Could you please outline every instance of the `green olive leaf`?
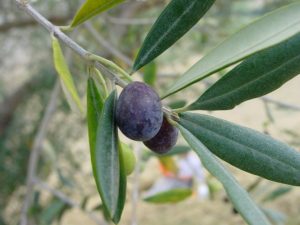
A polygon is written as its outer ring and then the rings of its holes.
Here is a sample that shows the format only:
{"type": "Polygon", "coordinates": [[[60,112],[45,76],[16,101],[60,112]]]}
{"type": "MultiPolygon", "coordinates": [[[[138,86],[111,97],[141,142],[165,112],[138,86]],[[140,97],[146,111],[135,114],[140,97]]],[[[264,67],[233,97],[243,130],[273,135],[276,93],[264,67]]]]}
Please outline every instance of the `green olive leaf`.
{"type": "Polygon", "coordinates": [[[145,198],[144,197],[144,201],[151,203],[161,204],[172,203],[176,203],[184,200],[192,195],[192,190],[188,188],[183,188],[179,189],[173,189],[155,194],[156,195],[149,196],[145,198]]]}
{"type": "Polygon", "coordinates": [[[180,100],[176,100],[169,103],[168,105],[171,109],[175,109],[182,108],[187,104],[186,100],[178,99],[180,100]]]}
{"type": "Polygon", "coordinates": [[[82,23],[94,16],[109,9],[118,4],[124,1],[125,0],[86,0],[83,4],[79,9],[75,15],[72,22],[71,23],[70,27],[74,27],[77,26],[82,23]]]}
{"type": "Polygon", "coordinates": [[[108,90],[105,79],[104,78],[102,74],[98,69],[94,68],[91,69],[93,73],[95,80],[99,87],[99,93],[102,99],[106,99],[108,95],[108,90]]]}
{"type": "Polygon", "coordinates": [[[260,225],[271,225],[270,223],[257,205],[253,201],[245,190],[240,186],[236,180],[228,171],[219,161],[201,142],[198,138],[187,129],[180,125],[179,126],[181,133],[187,142],[194,150],[201,160],[205,168],[214,176],[221,182],[229,197],[236,209],[249,225],[257,225],[258,220],[260,225]]]}
{"type": "Polygon", "coordinates": [[[300,153],[287,145],[276,140],[267,135],[258,132],[254,130],[231,123],[211,116],[189,113],[182,113],[180,116],[180,124],[202,142],[209,150],[220,158],[236,167],[248,172],[265,178],[273,181],[296,186],[300,186],[300,153]]]}
{"type": "Polygon", "coordinates": [[[82,106],[80,98],[76,89],[75,86],[72,76],[69,70],[68,66],[61,49],[58,39],[54,36],[52,34],[52,41],[53,55],[54,65],[57,72],[59,76],[64,93],[69,104],[72,110],[76,111],[80,110],[81,113],[83,113],[83,106],[82,106]]]}
{"type": "Polygon", "coordinates": [[[98,190],[102,200],[104,207],[107,211],[111,219],[117,220],[121,211],[120,203],[123,199],[120,195],[121,192],[123,195],[123,177],[124,177],[121,173],[122,163],[119,150],[117,129],[115,121],[115,108],[117,97],[116,91],[113,91],[106,100],[104,104],[101,116],[99,121],[93,121],[98,124],[95,149],[91,148],[91,158],[94,176],[98,190]]]}
{"type": "Polygon", "coordinates": [[[127,180],[126,166],[125,163],[126,163],[124,157],[123,159],[121,142],[119,140],[119,145],[120,165],[120,175],[119,188],[119,192],[117,206],[116,211],[112,218],[112,221],[116,224],[118,224],[121,218],[122,213],[125,205],[126,198],[127,180]]]}
{"type": "Polygon", "coordinates": [[[281,8],[266,15],[250,24],[230,37],[206,55],[195,64],[177,80],[175,82],[166,92],[163,97],[164,98],[179,91],[180,90],[191,85],[196,82],[205,78],[210,75],[251,55],[257,52],[279,43],[300,32],[300,1],[281,8]]]}
{"type": "Polygon", "coordinates": [[[215,1],[216,0],[188,0],[172,0],[166,7],[161,14],[153,26],[145,39],[136,59],[133,67],[133,71],[136,71],[154,59],[170,47],[195,25],[204,15],[208,11],[215,1]]]}
{"type": "Polygon", "coordinates": [[[291,190],[292,192],[292,187],[288,186],[284,186],[282,187],[283,186],[279,187],[274,190],[265,196],[262,200],[262,202],[268,202],[273,201],[282,196],[290,192],[291,190]]]}
{"type": "Polygon", "coordinates": [[[179,145],[175,146],[168,152],[163,155],[164,156],[171,156],[181,154],[185,154],[187,153],[192,149],[188,146],[182,145],[179,145]]]}
{"type": "Polygon", "coordinates": [[[95,151],[96,142],[97,134],[98,122],[101,118],[104,101],[100,94],[95,82],[90,76],[88,79],[87,86],[87,122],[88,126],[89,142],[91,151],[95,151]]]}
{"type": "Polygon", "coordinates": [[[262,96],[275,90],[291,79],[300,74],[300,33],[287,40],[270,48],[257,53],[248,58],[224,76],[212,86],[197,100],[188,107],[187,110],[217,110],[232,109],[237,105],[247,100],[262,96]]]}

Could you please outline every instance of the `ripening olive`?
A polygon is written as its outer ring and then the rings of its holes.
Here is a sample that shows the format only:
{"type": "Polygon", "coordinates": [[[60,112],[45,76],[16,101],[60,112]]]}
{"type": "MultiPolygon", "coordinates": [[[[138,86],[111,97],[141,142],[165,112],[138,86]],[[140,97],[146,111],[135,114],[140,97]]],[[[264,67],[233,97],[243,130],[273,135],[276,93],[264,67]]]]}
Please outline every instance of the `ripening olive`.
{"type": "Polygon", "coordinates": [[[161,126],[163,118],[162,106],[158,94],[149,86],[144,83],[140,82],[132,82],[124,88],[119,97],[116,108],[116,121],[119,128],[125,136],[131,139],[138,141],[145,141],[150,139],[155,136],[158,132],[161,126]]]}
{"type": "Polygon", "coordinates": [[[156,153],[161,154],[167,153],[176,144],[178,136],[178,129],[169,123],[167,119],[164,116],[162,125],[159,131],[154,137],[149,140],[144,142],[145,145],[151,150],[156,153]]]}

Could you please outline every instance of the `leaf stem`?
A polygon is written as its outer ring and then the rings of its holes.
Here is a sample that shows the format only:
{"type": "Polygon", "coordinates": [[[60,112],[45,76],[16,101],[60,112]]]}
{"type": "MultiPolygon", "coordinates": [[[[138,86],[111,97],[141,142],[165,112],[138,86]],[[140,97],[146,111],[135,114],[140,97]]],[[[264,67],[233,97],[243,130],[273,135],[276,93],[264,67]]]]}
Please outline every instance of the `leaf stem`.
{"type": "Polygon", "coordinates": [[[94,73],[95,75],[96,73],[96,78],[99,83],[103,89],[105,97],[105,98],[109,95],[105,80],[104,79],[102,74],[97,68],[93,67],[92,70],[94,73]]]}
{"type": "Polygon", "coordinates": [[[69,32],[74,30],[74,28],[68,25],[66,26],[59,26],[59,29],[64,32],[69,32]]]}
{"type": "Polygon", "coordinates": [[[163,106],[162,109],[166,117],[171,121],[168,122],[172,123],[172,121],[178,122],[180,119],[177,113],[172,110],[173,109],[168,108],[165,106],[163,106]]]}
{"type": "Polygon", "coordinates": [[[88,59],[95,61],[97,61],[113,69],[122,75],[124,78],[130,82],[132,82],[133,81],[129,74],[124,70],[113,62],[100,56],[94,54],[90,54],[89,56],[88,54],[88,59]]]}

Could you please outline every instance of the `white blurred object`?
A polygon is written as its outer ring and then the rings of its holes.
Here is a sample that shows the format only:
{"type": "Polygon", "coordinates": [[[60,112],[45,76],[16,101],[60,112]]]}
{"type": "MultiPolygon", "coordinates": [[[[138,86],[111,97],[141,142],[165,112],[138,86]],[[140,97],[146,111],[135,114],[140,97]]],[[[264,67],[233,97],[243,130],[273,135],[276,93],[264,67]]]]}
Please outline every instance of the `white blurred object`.
{"type": "Polygon", "coordinates": [[[203,200],[208,199],[209,197],[209,190],[208,186],[204,183],[202,183],[198,185],[197,190],[197,195],[198,199],[203,200]]]}
{"type": "Polygon", "coordinates": [[[207,185],[203,168],[201,162],[197,156],[194,152],[190,151],[190,152],[183,154],[179,155],[176,161],[176,165],[178,170],[176,174],[171,172],[171,176],[167,174],[162,174],[165,175],[161,177],[152,185],[153,186],[144,193],[144,197],[152,196],[156,194],[174,189],[187,188],[193,189],[191,188],[195,187],[196,191],[196,195],[199,200],[209,199],[209,189],[207,185]]]}
{"type": "Polygon", "coordinates": [[[178,170],[178,177],[194,177],[196,181],[200,183],[204,183],[205,182],[205,178],[204,173],[201,162],[197,156],[194,152],[191,151],[186,154],[184,154],[177,160],[178,170]]]}
{"type": "Polygon", "coordinates": [[[196,183],[196,188],[197,198],[201,200],[208,199],[209,197],[209,189],[206,183],[206,181],[203,168],[201,162],[197,156],[194,152],[190,151],[189,153],[183,155],[179,158],[177,162],[179,171],[178,172],[178,177],[185,178],[189,177],[194,178],[194,182],[196,183]]]}

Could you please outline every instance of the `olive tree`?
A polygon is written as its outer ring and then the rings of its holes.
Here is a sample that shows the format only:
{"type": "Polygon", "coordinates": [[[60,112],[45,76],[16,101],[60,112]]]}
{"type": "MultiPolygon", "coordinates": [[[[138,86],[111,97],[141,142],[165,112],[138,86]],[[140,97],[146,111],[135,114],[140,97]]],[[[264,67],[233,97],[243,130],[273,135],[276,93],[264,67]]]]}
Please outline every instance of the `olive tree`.
{"type": "Polygon", "coordinates": [[[300,3],[296,2],[277,9],[256,20],[229,37],[210,51],[170,85],[159,98],[155,90],[145,84],[134,80],[141,69],[158,57],[188,32],[206,13],[214,4],[215,0],[172,0],[165,7],[146,36],[135,59],[130,72],[122,68],[121,63],[116,63],[86,50],[66,34],[96,15],[121,4],[123,0],[96,1],[88,0],[80,6],[70,25],[58,27],[52,24],[26,1],[16,0],[20,9],[27,13],[49,32],[52,40],[53,60],[65,94],[72,109],[82,114],[86,111],[93,174],[106,216],[116,224],[120,221],[126,198],[126,179],[128,167],[132,167],[130,152],[125,154],[124,146],[118,136],[118,128],[128,137],[136,141],[142,141],[155,152],[161,154],[170,150],[176,142],[178,131],[199,157],[207,170],[221,182],[235,208],[248,224],[271,224],[265,214],[222,163],[223,160],[244,171],[272,181],[295,186],[300,186],[300,153],[288,145],[259,132],[215,117],[193,112],[197,110],[229,110],[245,101],[265,95],[279,88],[285,83],[300,73],[300,18],[300,3]],[[184,92],[186,88],[226,68],[230,68],[228,72],[212,85],[193,102],[178,108],[172,108],[162,104],[161,100],[166,99],[173,95],[184,92]],[[66,45],[82,58],[87,68],[87,110],[83,107],[60,45],[66,45]],[[116,85],[124,88],[118,100],[116,85]]]}

